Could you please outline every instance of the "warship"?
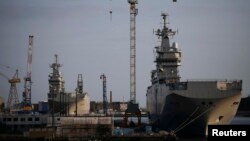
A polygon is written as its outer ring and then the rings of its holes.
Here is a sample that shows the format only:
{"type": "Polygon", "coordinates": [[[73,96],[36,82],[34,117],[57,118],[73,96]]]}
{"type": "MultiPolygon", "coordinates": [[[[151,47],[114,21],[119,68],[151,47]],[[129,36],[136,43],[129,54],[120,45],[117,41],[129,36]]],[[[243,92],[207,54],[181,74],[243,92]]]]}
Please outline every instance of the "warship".
{"type": "Polygon", "coordinates": [[[81,115],[88,114],[90,109],[90,99],[89,95],[85,92],[83,92],[83,83],[82,74],[78,74],[77,87],[75,91],[76,92],[65,92],[65,88],[64,86],[65,82],[61,72],[59,70],[62,65],[58,62],[58,56],[59,55],[55,54],[55,62],[50,65],[52,72],[49,76],[49,81],[48,79],[49,84],[48,101],[50,109],[50,114],[51,112],[52,116],[56,115],[65,116],[70,116],[74,115],[77,116],[81,115]]]}
{"type": "Polygon", "coordinates": [[[155,48],[156,57],[155,61],[156,65],[155,69],[151,71],[151,85],[147,89],[146,95],[147,103],[147,109],[149,112],[149,117],[154,129],[157,130],[164,130],[168,132],[175,133],[178,135],[196,135],[203,136],[207,135],[207,129],[208,125],[215,125],[230,124],[236,113],[241,100],[242,80],[191,80],[181,81],[178,69],[181,64],[181,52],[176,42],[170,43],[170,39],[177,33],[167,26],[167,18],[168,14],[162,12],[163,22],[163,29],[158,29],[155,33],[161,41],[161,45],[155,48]]]}

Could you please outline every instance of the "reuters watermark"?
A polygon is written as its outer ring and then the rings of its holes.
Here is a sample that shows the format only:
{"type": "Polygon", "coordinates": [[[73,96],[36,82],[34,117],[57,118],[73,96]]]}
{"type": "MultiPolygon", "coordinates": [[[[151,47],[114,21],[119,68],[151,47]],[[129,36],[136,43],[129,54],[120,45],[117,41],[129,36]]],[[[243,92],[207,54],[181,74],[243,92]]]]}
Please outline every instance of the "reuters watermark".
{"type": "Polygon", "coordinates": [[[217,139],[238,139],[238,141],[243,141],[250,140],[250,125],[208,125],[208,141],[213,141],[217,139]]]}

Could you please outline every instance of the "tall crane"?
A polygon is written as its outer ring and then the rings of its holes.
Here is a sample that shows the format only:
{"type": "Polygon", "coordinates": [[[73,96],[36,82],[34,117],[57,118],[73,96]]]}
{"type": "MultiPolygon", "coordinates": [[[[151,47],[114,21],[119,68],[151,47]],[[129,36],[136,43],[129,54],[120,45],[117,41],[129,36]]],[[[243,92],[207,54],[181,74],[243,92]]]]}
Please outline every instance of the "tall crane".
{"type": "Polygon", "coordinates": [[[18,76],[18,70],[16,70],[16,72],[12,78],[10,80],[7,76],[0,72],[0,76],[1,75],[8,80],[9,83],[11,84],[9,92],[8,100],[7,104],[7,108],[11,110],[12,109],[18,108],[17,107],[17,106],[19,103],[18,95],[17,91],[16,84],[21,82],[20,78],[18,76]]]}
{"type": "Polygon", "coordinates": [[[31,76],[31,71],[32,57],[32,53],[33,41],[33,37],[35,36],[30,35],[29,38],[28,52],[27,67],[27,74],[25,78],[24,79],[25,83],[24,85],[23,100],[22,102],[23,106],[23,110],[32,110],[31,99],[31,83],[32,85],[31,76]]]}
{"type": "MultiPolygon", "coordinates": [[[[142,123],[141,122],[141,112],[139,108],[139,106],[136,102],[136,16],[138,13],[138,9],[136,8],[136,4],[138,4],[138,1],[136,0],[128,0],[128,2],[130,5],[130,102],[128,105],[127,110],[125,110],[124,124],[125,123],[127,123],[128,117],[129,116],[133,114],[138,116],[138,124],[142,123]]],[[[173,0],[173,2],[176,2],[178,0],[173,0]]]]}
{"type": "MultiPolygon", "coordinates": [[[[137,103],[136,102],[136,16],[138,13],[138,9],[136,8],[136,4],[138,4],[138,1],[136,0],[128,0],[128,2],[130,5],[130,102],[133,104],[137,103]]],[[[173,2],[176,2],[178,0],[173,0],[173,2]]]]}
{"type": "Polygon", "coordinates": [[[130,102],[134,104],[136,103],[136,16],[138,12],[138,9],[136,8],[136,4],[138,4],[138,1],[136,0],[128,0],[128,2],[130,5],[130,102]]]}
{"type": "Polygon", "coordinates": [[[107,99],[107,94],[106,87],[107,89],[106,84],[106,78],[105,74],[102,74],[100,77],[101,80],[102,78],[103,82],[103,108],[104,114],[107,114],[107,108],[108,104],[107,99]]]}
{"type": "Polygon", "coordinates": [[[16,108],[13,106],[17,106],[19,103],[18,95],[17,91],[16,84],[21,82],[20,78],[18,76],[18,70],[16,70],[16,72],[12,78],[13,79],[9,79],[9,81],[8,81],[11,85],[10,89],[9,94],[7,105],[7,108],[16,108]]]}

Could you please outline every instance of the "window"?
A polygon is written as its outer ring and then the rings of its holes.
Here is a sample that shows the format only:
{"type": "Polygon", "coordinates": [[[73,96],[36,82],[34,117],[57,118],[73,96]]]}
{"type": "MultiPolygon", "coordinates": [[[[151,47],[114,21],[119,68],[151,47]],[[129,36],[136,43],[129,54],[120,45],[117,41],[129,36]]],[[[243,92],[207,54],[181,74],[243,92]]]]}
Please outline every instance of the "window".
{"type": "Polygon", "coordinates": [[[22,118],[19,120],[24,121],[25,121],[25,118],[22,118]]]}
{"type": "Polygon", "coordinates": [[[30,117],[29,116],[28,121],[32,121],[32,118],[30,117]]]}
{"type": "Polygon", "coordinates": [[[13,121],[18,121],[18,118],[14,118],[13,121]]]}
{"type": "Polygon", "coordinates": [[[238,102],[233,102],[233,105],[238,105],[240,103],[238,102]]]}
{"type": "Polygon", "coordinates": [[[41,118],[37,117],[36,116],[35,121],[40,121],[40,119],[41,118]]]}

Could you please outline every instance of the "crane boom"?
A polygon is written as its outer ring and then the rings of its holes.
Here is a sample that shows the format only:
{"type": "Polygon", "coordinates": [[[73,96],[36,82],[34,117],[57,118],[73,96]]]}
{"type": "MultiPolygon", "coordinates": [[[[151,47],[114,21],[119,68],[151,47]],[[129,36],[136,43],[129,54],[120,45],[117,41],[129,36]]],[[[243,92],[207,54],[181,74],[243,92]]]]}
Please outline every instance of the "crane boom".
{"type": "Polygon", "coordinates": [[[26,110],[32,110],[31,101],[31,82],[32,84],[31,77],[31,73],[32,55],[33,38],[35,36],[30,35],[29,38],[28,53],[27,68],[27,75],[24,79],[25,83],[24,88],[25,89],[23,93],[23,109],[26,110]]]}
{"type": "Polygon", "coordinates": [[[32,58],[32,51],[33,41],[33,37],[31,34],[29,37],[28,53],[27,68],[27,77],[25,77],[31,79],[31,74],[32,68],[31,70],[32,58]]]}

